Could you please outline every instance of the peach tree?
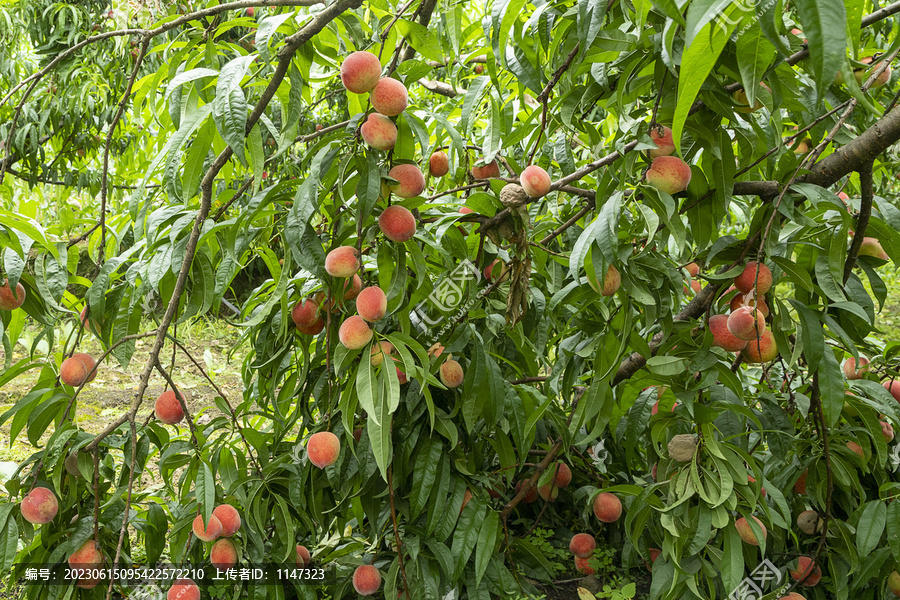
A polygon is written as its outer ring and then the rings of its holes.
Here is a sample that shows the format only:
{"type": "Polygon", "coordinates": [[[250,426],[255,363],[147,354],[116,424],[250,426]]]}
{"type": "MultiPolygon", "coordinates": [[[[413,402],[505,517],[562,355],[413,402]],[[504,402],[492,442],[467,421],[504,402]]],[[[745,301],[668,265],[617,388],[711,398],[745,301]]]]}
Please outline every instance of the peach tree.
{"type": "Polygon", "coordinates": [[[900,5],[828,0],[717,2],[354,0],[242,0],[225,3],[34,2],[0,4],[0,283],[1,382],[30,381],[0,417],[10,441],[34,448],[6,483],[0,510],[0,565],[16,583],[34,567],[79,566],[77,585],[26,584],[23,598],[107,598],[159,592],[169,598],[499,598],[537,595],[553,581],[597,572],[600,553],[612,549],[623,578],[637,580],[646,598],[721,598],[755,589],[766,598],[878,598],[900,594],[900,511],[894,426],[900,425],[897,343],[878,326],[890,290],[882,275],[900,261],[900,214],[896,194],[900,86],[890,67],[900,49],[895,20],[900,5]],[[242,334],[232,359],[241,365],[242,394],[227,393],[179,336],[179,323],[226,317],[242,334]],[[137,382],[128,408],[89,432],[79,411],[79,395],[112,364],[132,370],[137,382]],[[140,564],[179,567],[183,576],[136,579],[101,570],[140,564]],[[188,396],[171,353],[208,381],[208,402],[188,396]],[[268,580],[213,580],[215,573],[239,566],[269,568],[268,580]],[[552,532],[548,547],[532,535],[538,526],[552,532]],[[563,569],[553,557],[557,549],[575,559],[563,569]],[[83,351],[93,337],[103,352],[83,351]]]}

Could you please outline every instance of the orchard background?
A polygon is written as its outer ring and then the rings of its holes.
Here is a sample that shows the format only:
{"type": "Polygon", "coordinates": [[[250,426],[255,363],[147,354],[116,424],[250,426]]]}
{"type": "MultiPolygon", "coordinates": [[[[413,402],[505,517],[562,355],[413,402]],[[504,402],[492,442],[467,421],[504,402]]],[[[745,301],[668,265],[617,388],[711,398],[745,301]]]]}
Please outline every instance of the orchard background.
{"type": "Polygon", "coordinates": [[[0,563],[11,597],[48,598],[383,598],[723,598],[760,584],[760,568],[772,568],[761,597],[874,599],[900,595],[900,454],[892,430],[900,424],[896,265],[899,261],[900,82],[889,66],[900,51],[900,5],[848,0],[471,1],[427,0],[249,0],[201,3],[7,0],[0,3],[0,287],[4,458],[14,460],[0,505],[0,563]],[[68,564],[86,567],[164,564],[206,569],[199,583],[81,578],[78,585],[23,584],[28,567],[68,564]],[[318,585],[211,582],[216,565],[308,566],[327,579],[318,585]]]}

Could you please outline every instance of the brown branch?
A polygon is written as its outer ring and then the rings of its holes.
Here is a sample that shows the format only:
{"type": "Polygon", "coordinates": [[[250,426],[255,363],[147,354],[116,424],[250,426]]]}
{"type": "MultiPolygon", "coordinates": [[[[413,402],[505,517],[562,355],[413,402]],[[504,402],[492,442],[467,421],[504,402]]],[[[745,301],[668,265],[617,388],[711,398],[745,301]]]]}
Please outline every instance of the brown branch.
{"type": "MultiPolygon", "coordinates": [[[[134,419],[129,420],[131,435],[131,458],[129,472],[127,492],[122,526],[120,530],[115,556],[112,565],[114,566],[118,565],[121,552],[130,517],[131,502],[133,493],[135,468],[137,449],[137,441],[136,428],[134,419]]],[[[109,586],[107,591],[106,600],[110,600],[115,582],[115,578],[110,578],[109,586]]]]}
{"type": "Polygon", "coordinates": [[[873,163],[869,163],[866,168],[859,171],[861,191],[861,204],[854,234],[848,253],[844,268],[843,279],[843,283],[846,284],[856,263],[861,246],[864,238],[871,214],[874,195],[873,174],[873,163]]]}
{"type": "Polygon", "coordinates": [[[458,90],[453,86],[444,82],[422,78],[417,81],[418,83],[430,91],[448,97],[453,98],[466,92],[464,90],[458,90]]]}
{"type": "Polygon", "coordinates": [[[559,439],[551,448],[547,453],[542,461],[536,466],[535,471],[529,479],[525,480],[520,490],[503,508],[500,515],[505,527],[508,516],[516,505],[520,503],[531,489],[534,487],[537,481],[552,461],[555,459],[562,447],[563,442],[559,439]]]}
{"type": "Polygon", "coordinates": [[[407,598],[409,598],[409,591],[410,589],[405,569],[405,562],[403,556],[402,545],[395,506],[392,472],[392,467],[389,466],[387,474],[388,476],[388,483],[390,504],[391,516],[396,543],[398,560],[401,573],[407,598]]]}

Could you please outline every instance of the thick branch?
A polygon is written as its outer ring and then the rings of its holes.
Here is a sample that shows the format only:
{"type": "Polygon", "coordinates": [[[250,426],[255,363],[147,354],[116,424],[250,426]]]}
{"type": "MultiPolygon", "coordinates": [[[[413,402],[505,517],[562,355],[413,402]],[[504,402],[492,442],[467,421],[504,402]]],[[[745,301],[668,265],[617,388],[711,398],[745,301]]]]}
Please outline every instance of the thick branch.
{"type": "Polygon", "coordinates": [[[871,214],[874,195],[873,174],[872,170],[873,164],[869,163],[866,168],[860,171],[861,197],[861,204],[854,234],[845,264],[843,276],[843,283],[846,284],[856,263],[858,256],[866,231],[871,214]]]}

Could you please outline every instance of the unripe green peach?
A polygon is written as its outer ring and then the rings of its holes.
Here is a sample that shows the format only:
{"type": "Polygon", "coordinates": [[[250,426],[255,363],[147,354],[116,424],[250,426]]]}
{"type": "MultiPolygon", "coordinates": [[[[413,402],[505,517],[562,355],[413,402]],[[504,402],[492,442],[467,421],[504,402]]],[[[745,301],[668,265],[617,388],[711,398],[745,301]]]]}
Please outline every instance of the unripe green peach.
{"type": "Polygon", "coordinates": [[[653,159],[650,169],[646,172],[645,179],[651,186],[671,195],[686,190],[691,178],[691,170],[689,165],[680,158],[673,156],[661,156],[653,159]]]}
{"type": "Polygon", "coordinates": [[[393,148],[397,140],[397,129],[394,123],[386,116],[376,113],[372,113],[368,115],[366,122],[360,127],[360,132],[364,142],[373,148],[385,151],[393,148]]]}
{"type": "Polygon", "coordinates": [[[539,166],[532,165],[525,168],[520,175],[520,182],[522,187],[528,196],[535,198],[539,198],[544,196],[550,191],[551,181],[548,172],[539,166]]]}
{"type": "Polygon", "coordinates": [[[389,176],[399,182],[390,186],[391,191],[402,198],[411,198],[421,195],[425,188],[425,179],[423,173],[416,165],[410,164],[400,164],[393,167],[389,172],[389,176]]]}
{"type": "Polygon", "coordinates": [[[339,329],[339,340],[347,349],[354,350],[360,349],[367,345],[371,340],[373,336],[373,331],[363,318],[357,314],[346,319],[341,325],[339,329]]]}
{"type": "Polygon", "coordinates": [[[374,109],[385,116],[395,116],[404,111],[408,103],[408,93],[406,88],[403,83],[396,79],[386,77],[380,79],[370,93],[370,101],[374,109]]]}
{"type": "Polygon", "coordinates": [[[195,518],[192,525],[192,530],[195,536],[202,541],[209,542],[218,538],[222,532],[222,525],[218,518],[214,515],[210,515],[209,520],[204,524],[203,516],[199,513],[195,518]]]}
{"type": "Polygon", "coordinates": [[[415,218],[411,212],[403,206],[395,205],[391,205],[384,210],[378,219],[379,228],[385,236],[392,241],[401,243],[409,240],[414,236],[417,227],[415,218]]]}
{"type": "Polygon", "coordinates": [[[890,258],[883,248],[878,239],[871,237],[864,237],[858,253],[859,256],[869,256],[887,261],[890,258]]]}
{"type": "Polygon", "coordinates": [[[309,459],[311,463],[319,468],[324,468],[333,464],[337,461],[340,453],[340,440],[336,435],[328,431],[323,431],[312,434],[309,439],[306,446],[309,459]]]}
{"type": "Polygon", "coordinates": [[[373,89],[381,78],[381,65],[377,56],[371,52],[363,51],[358,51],[350,54],[341,64],[340,73],[341,79],[345,88],[354,93],[366,93],[373,89]]]}
{"type": "Polygon", "coordinates": [[[822,520],[816,511],[808,510],[801,512],[797,517],[796,522],[799,529],[804,533],[810,535],[814,534],[817,530],[821,530],[822,524],[822,520]]]}
{"type": "Polygon", "coordinates": [[[429,160],[429,172],[434,177],[442,177],[449,172],[449,157],[444,151],[437,151],[432,154],[429,160]]]}
{"type": "Polygon", "coordinates": [[[351,277],[357,273],[360,266],[359,253],[355,247],[349,246],[342,246],[332,250],[326,255],[325,266],[326,272],[331,276],[344,278],[351,277]]]}
{"type": "Polygon", "coordinates": [[[357,313],[365,320],[370,322],[374,322],[379,320],[385,316],[387,308],[387,299],[385,293],[378,286],[371,286],[363,289],[360,293],[356,300],[357,313]]]}
{"type": "Polygon", "coordinates": [[[888,588],[895,597],[900,597],[900,574],[896,571],[892,571],[888,578],[888,588]]]}

